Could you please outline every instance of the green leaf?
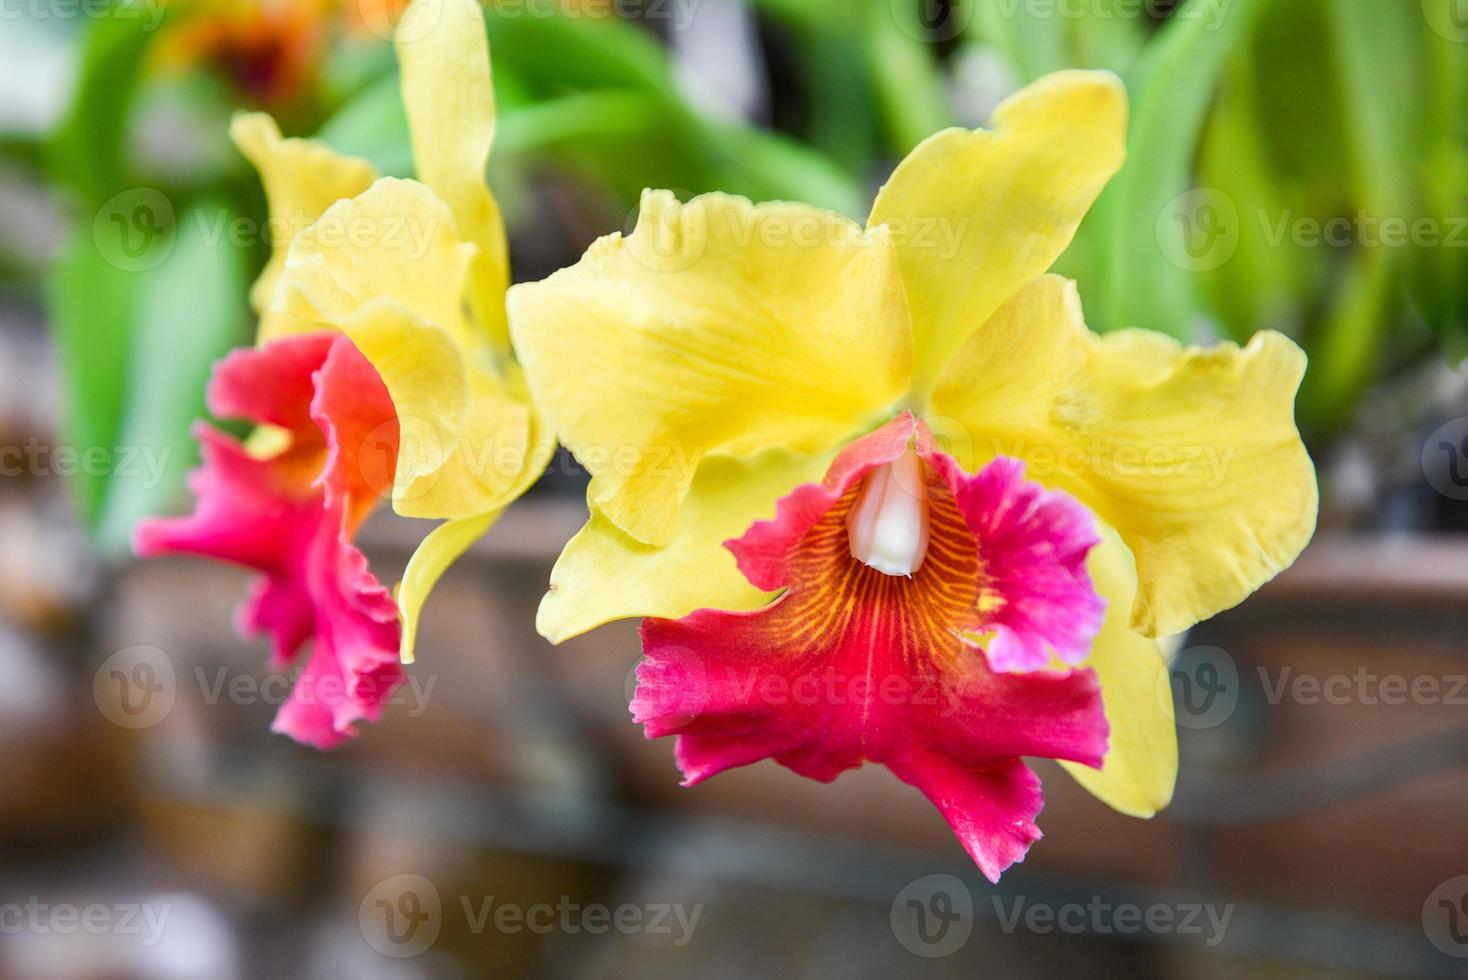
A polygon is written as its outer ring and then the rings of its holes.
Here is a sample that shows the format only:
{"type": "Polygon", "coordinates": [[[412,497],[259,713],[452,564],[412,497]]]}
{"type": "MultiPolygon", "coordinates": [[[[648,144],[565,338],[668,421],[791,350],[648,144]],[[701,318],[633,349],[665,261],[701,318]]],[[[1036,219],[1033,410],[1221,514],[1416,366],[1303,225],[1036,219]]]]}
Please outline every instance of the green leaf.
{"type": "Polygon", "coordinates": [[[408,126],[400,91],[398,72],[394,71],[370,85],[338,110],[317,132],[316,137],[339,153],[366,159],[382,174],[403,177],[413,176],[414,171],[408,126]]]}
{"type": "Polygon", "coordinates": [[[1022,2],[1012,3],[983,2],[975,6],[976,17],[971,29],[986,44],[1000,52],[1019,78],[1025,82],[1033,81],[1046,73],[1073,66],[1066,50],[1065,20],[1055,8],[1038,9],[1036,5],[1022,2]]]}
{"type": "Polygon", "coordinates": [[[1259,89],[1259,76],[1252,46],[1242,45],[1231,61],[1203,146],[1199,170],[1201,186],[1219,191],[1238,216],[1239,237],[1233,253],[1216,269],[1202,276],[1209,308],[1235,340],[1242,343],[1259,329],[1278,329],[1300,338],[1299,322],[1304,309],[1311,305],[1310,280],[1303,271],[1318,258],[1288,235],[1288,223],[1303,217],[1268,153],[1258,105],[1266,96],[1259,89]]]}
{"type": "Polygon", "coordinates": [[[486,21],[496,72],[504,65],[511,68],[541,95],[550,96],[576,90],[611,88],[643,89],[676,99],[676,92],[665,53],[651,35],[630,23],[612,18],[584,16],[497,13],[491,4],[486,21]]]}
{"type": "Polygon", "coordinates": [[[861,17],[853,17],[851,9],[839,0],[755,0],[755,6],[787,32],[796,50],[791,60],[808,103],[799,122],[802,138],[849,169],[859,170],[870,166],[878,154],[878,126],[873,107],[877,102],[876,85],[867,43],[860,28],[861,17]]]}
{"type": "Polygon", "coordinates": [[[205,202],[184,215],[165,261],[140,275],[126,387],[127,397],[116,442],[119,466],[109,484],[97,536],[100,549],[109,554],[125,553],[134,526],[141,518],[169,510],[198,454],[190,428],[204,413],[205,389],[213,363],[247,336],[247,253],[231,244],[227,232],[230,213],[215,202],[205,202]],[[124,471],[119,464],[130,454],[133,464],[124,471]]]}
{"type": "Polygon", "coordinates": [[[858,221],[864,221],[871,201],[859,182],[836,163],[810,147],[779,135],[743,126],[726,128],[718,131],[722,146],[733,160],[721,182],[731,191],[757,200],[788,200],[805,202],[837,212],[858,221]]]}
{"type": "MultiPolygon", "coordinates": [[[[1409,273],[1413,297],[1425,320],[1438,332],[1449,358],[1457,362],[1468,348],[1468,246],[1468,227],[1463,210],[1464,195],[1468,192],[1468,147],[1458,129],[1468,102],[1468,52],[1461,40],[1450,40],[1429,27],[1418,44],[1423,72],[1423,97],[1417,100],[1423,116],[1417,156],[1422,198],[1421,211],[1436,223],[1442,241],[1456,244],[1417,247],[1410,257],[1409,273]]],[[[1441,16],[1434,24],[1454,24],[1448,16],[1454,0],[1434,0],[1441,16]]]]}
{"type": "Polygon", "coordinates": [[[1098,330],[1137,325],[1187,338],[1200,314],[1196,294],[1198,269],[1209,264],[1207,252],[1220,246],[1217,235],[1230,233],[1225,223],[1236,218],[1205,197],[1187,198],[1200,137],[1227,53],[1244,33],[1258,5],[1256,0],[1189,0],[1152,39],[1127,80],[1133,113],[1128,142],[1128,162],[1101,197],[1086,224],[1091,279],[1083,285],[1089,317],[1098,330]]]}
{"type": "Polygon", "coordinates": [[[783,199],[805,201],[857,217],[866,207],[860,187],[843,169],[818,152],[787,138],[739,124],[716,123],[699,119],[685,108],[642,91],[580,92],[502,113],[494,158],[505,165],[551,160],[570,167],[611,189],[625,206],[632,204],[643,187],[660,186],[695,194],[719,189],[760,200],[783,199]],[[656,145],[659,152],[650,155],[648,147],[656,145]]]}
{"type": "Polygon", "coordinates": [[[1346,131],[1358,201],[1375,215],[1402,217],[1410,206],[1411,184],[1406,178],[1413,166],[1416,82],[1412,67],[1423,55],[1413,44],[1412,32],[1421,22],[1420,12],[1403,5],[1381,3],[1376,0],[1335,0],[1328,6],[1337,55],[1335,62],[1347,112],[1346,131]]]}
{"type": "MultiPolygon", "coordinates": [[[[47,282],[48,312],[57,353],[63,396],[61,443],[81,453],[94,446],[110,450],[116,443],[125,394],[126,365],[138,283],[138,275],[107,260],[99,249],[90,226],[78,227],[55,264],[47,282]]],[[[84,466],[73,481],[73,490],[82,519],[91,527],[99,520],[108,486],[106,474],[84,466]]]]}
{"type": "Polygon", "coordinates": [[[1139,54],[1147,35],[1146,28],[1149,22],[1144,10],[1125,0],[1094,0],[1082,8],[1082,15],[1071,19],[1069,35],[1072,67],[1110,70],[1122,74],[1128,72],[1139,54]]]}
{"type": "Polygon", "coordinates": [[[100,207],[109,197],[129,186],[126,156],[129,112],[143,72],[149,47],[160,32],[159,9],[134,2],[114,4],[104,14],[90,19],[84,41],[79,77],[70,110],[51,140],[49,160],[52,177],[79,194],[91,210],[100,207]]]}
{"type": "Polygon", "coordinates": [[[1388,322],[1396,296],[1396,259],[1383,249],[1359,250],[1351,263],[1341,271],[1339,286],[1333,293],[1331,309],[1317,336],[1310,344],[1311,363],[1298,398],[1302,424],[1318,434],[1336,431],[1377,372],[1386,335],[1382,325],[1388,322]]]}
{"type": "Polygon", "coordinates": [[[930,135],[951,125],[953,120],[932,44],[925,42],[911,25],[901,26],[891,10],[877,8],[866,12],[865,43],[879,108],[885,123],[889,148],[895,155],[904,155],[930,135]]]}
{"type": "MultiPolygon", "coordinates": [[[[1326,7],[1336,56],[1334,63],[1343,100],[1346,145],[1357,214],[1376,220],[1406,221],[1412,209],[1411,175],[1416,123],[1411,112],[1415,83],[1410,67],[1416,62],[1412,33],[1421,22],[1419,10],[1367,0],[1335,0],[1326,7]]],[[[1357,244],[1343,284],[1333,299],[1331,310],[1312,340],[1316,367],[1302,390],[1302,413],[1310,424],[1325,431],[1340,425],[1364,389],[1377,377],[1388,332],[1401,313],[1399,287],[1403,265],[1402,249],[1363,237],[1357,244]]],[[[1367,225],[1359,230],[1362,236],[1375,234],[1367,225]]]]}

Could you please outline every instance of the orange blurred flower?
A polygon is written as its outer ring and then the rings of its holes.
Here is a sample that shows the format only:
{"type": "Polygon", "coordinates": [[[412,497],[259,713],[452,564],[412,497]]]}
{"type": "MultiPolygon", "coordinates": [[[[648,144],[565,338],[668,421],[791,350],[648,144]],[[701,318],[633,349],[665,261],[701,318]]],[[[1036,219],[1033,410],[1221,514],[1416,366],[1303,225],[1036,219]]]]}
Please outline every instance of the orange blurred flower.
{"type": "Polygon", "coordinates": [[[167,71],[211,70],[225,75],[252,104],[275,108],[295,102],[312,87],[329,43],[337,36],[374,36],[390,40],[393,26],[407,5],[407,0],[183,0],[182,7],[159,45],[158,63],[167,71]]]}

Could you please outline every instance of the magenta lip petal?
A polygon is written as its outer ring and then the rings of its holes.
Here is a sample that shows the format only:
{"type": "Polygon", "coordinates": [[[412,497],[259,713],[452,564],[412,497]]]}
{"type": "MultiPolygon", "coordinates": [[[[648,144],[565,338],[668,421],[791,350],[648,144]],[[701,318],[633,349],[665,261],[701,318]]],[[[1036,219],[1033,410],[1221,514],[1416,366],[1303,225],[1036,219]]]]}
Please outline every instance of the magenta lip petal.
{"type": "Polygon", "coordinates": [[[344,336],[325,334],[280,340],[260,349],[239,349],[218,362],[208,399],[215,414],[286,427],[291,437],[291,448],[268,460],[254,457],[232,438],[204,424],[197,431],[204,461],[188,481],[196,499],[192,515],[144,521],[134,530],[134,550],[139,556],[194,555],[239,565],[260,573],[235,618],[242,635],[270,637],[274,669],[287,669],[310,643],[307,661],[271,729],[318,748],[332,748],[354,735],[358,722],[379,720],[383,705],[404,676],[398,660],[400,634],[395,603],[351,540],[356,527],[378,498],[359,464],[365,439],[378,438],[396,454],[397,422],[392,403],[374,369],[344,336]]]}
{"type": "Polygon", "coordinates": [[[1032,755],[1100,766],[1109,736],[1096,677],[1090,669],[1049,669],[1049,649],[1069,662],[1087,653],[1104,609],[1085,572],[1085,557],[1097,540],[1090,514],[1073,501],[1024,481],[1020,463],[1000,459],[971,477],[934,445],[926,429],[905,413],[840,453],[821,483],[800,486],[779,501],[774,520],[755,522],[742,537],[727,544],[747,578],[760,589],[785,591],[767,606],[747,613],[701,609],[677,621],[649,618],[641,627],[644,653],[631,710],[648,737],[676,736],[675,760],[688,786],[728,769],[770,758],[812,779],[828,781],[867,761],[879,762],[929,797],[985,875],[994,880],[1041,836],[1034,821],[1043,804],[1038,780],[1020,759],[1032,755]],[[930,542],[927,560],[909,576],[888,576],[851,558],[844,518],[864,476],[915,446],[929,468],[930,542]],[[964,635],[988,635],[990,649],[982,651],[964,635]]]}

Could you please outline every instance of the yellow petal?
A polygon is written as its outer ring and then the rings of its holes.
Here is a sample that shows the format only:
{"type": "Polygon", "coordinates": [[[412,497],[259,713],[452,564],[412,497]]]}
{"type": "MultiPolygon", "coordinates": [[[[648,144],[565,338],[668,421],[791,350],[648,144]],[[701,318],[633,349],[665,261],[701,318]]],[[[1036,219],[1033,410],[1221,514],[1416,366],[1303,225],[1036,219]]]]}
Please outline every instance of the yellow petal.
{"type": "MultiPolygon", "coordinates": [[[[502,507],[523,493],[543,469],[551,454],[544,426],[536,424],[528,403],[510,393],[497,377],[481,370],[469,371],[469,411],[462,430],[449,448],[442,465],[419,476],[395,494],[394,507],[399,514],[412,517],[468,517],[502,507]]],[[[417,431],[425,439],[436,438],[436,429],[431,426],[419,426],[417,431]]],[[[404,427],[405,442],[410,432],[404,427]]]]}
{"type": "Polygon", "coordinates": [[[723,542],[741,536],[753,522],[774,517],[777,500],[801,483],[818,481],[829,464],[830,455],[799,456],[775,449],[748,461],[713,455],[702,462],[680,513],[678,535],[667,546],[657,547],[636,542],[594,509],[587,524],[567,544],[551,573],[550,586],[537,615],[537,630],[555,644],[617,619],[650,616],[679,618],[701,607],[743,611],[763,605],[770,596],[748,584],[723,542]]]}
{"type": "Polygon", "coordinates": [[[349,336],[381,376],[397,411],[400,430],[399,450],[392,494],[394,510],[403,516],[436,519],[470,518],[499,509],[522,494],[545,467],[553,449],[552,437],[523,399],[493,373],[466,365],[460,349],[448,333],[420,320],[390,298],[378,298],[350,314],[337,316],[332,325],[349,336]]]}
{"type": "Polygon", "coordinates": [[[497,365],[492,348],[466,323],[461,302],[472,245],[458,241],[448,209],[427,186],[414,181],[383,178],[355,198],[337,203],[295,239],[282,274],[276,300],[282,319],[305,329],[337,328],[349,333],[384,378],[400,418],[401,444],[393,494],[395,511],[408,517],[465,518],[498,509],[522,492],[541,470],[550,454],[546,427],[533,418],[524,386],[513,364],[497,365]]]}
{"type": "Polygon", "coordinates": [[[914,342],[913,390],[921,399],[962,342],[1026,281],[1046,271],[1069,244],[1079,223],[1124,158],[1128,105],[1120,81],[1106,72],[1065,71],[1045,77],[1005,101],[994,113],[994,131],[951,129],[935,134],[912,151],[877,195],[868,226],[888,223],[900,248],[901,267],[911,305],[914,342]]]}
{"type": "Polygon", "coordinates": [[[1314,470],[1293,422],[1293,401],[1305,367],[1304,353],[1277,332],[1260,333],[1245,347],[1186,348],[1159,334],[1130,329],[1098,337],[1086,328],[1073,282],[1047,275],[1028,284],[966,343],[945,370],[931,399],[939,430],[958,437],[957,455],[971,466],[1000,454],[1026,459],[1031,478],[1069,490],[1118,531],[1135,556],[1140,582],[1131,612],[1131,626],[1150,637],[1174,633],[1235,604],[1294,561],[1314,531],[1318,498],[1314,470]]]}
{"type": "Polygon", "coordinates": [[[449,332],[469,356],[481,343],[464,321],[462,298],[473,246],[458,240],[448,207],[426,186],[414,181],[383,177],[358,196],[332,204],[318,220],[298,234],[289,251],[276,296],[276,311],[307,329],[320,329],[380,298],[390,298],[420,320],[449,332]]]}
{"type": "Polygon", "coordinates": [[[1113,533],[1107,533],[1102,545],[1094,550],[1087,564],[1097,591],[1108,600],[1108,612],[1087,664],[1097,672],[1110,731],[1107,754],[1101,771],[1065,761],[1060,764],[1088,791],[1118,811],[1136,817],[1150,817],[1170,803],[1175,783],[1178,758],[1172,701],[1158,696],[1159,689],[1170,693],[1170,687],[1158,679],[1167,674],[1168,666],[1156,641],[1137,634],[1128,627],[1128,613],[1137,583],[1129,554],[1113,533]]]}
{"type": "Polygon", "coordinates": [[[396,45],[417,176],[446,202],[456,222],[459,236],[477,246],[470,272],[469,302],[477,323],[502,351],[509,345],[503,306],[509,271],[505,233],[499,209],[486,184],[486,170],[495,128],[495,108],[488,45],[482,11],[476,0],[415,0],[400,22],[396,45]]]}
{"type": "Polygon", "coordinates": [[[436,528],[421,542],[409,562],[396,595],[402,621],[401,661],[406,665],[415,661],[416,635],[422,608],[428,596],[449,566],[494,524],[502,513],[502,509],[474,517],[447,521],[436,528]]]}
{"type": "Polygon", "coordinates": [[[251,302],[260,317],[259,338],[262,343],[290,331],[282,329],[271,309],[276,287],[291,241],[336,201],[357,195],[371,185],[377,174],[365,160],[338,155],[320,141],[283,138],[273,118],[261,113],[236,114],[229,130],[234,143],[260,173],[268,202],[272,253],[267,265],[251,290],[251,302]]]}
{"type": "MultiPolygon", "coordinates": [[[[395,510],[399,500],[419,498],[423,481],[432,479],[445,465],[457,445],[470,416],[470,380],[458,348],[448,333],[419,319],[391,298],[383,297],[333,320],[332,325],[346,334],[378,372],[395,406],[400,426],[400,441],[393,491],[395,510]]],[[[474,509],[461,514],[412,514],[408,516],[468,516],[474,509]]]]}
{"type": "Polygon", "coordinates": [[[820,452],[879,419],[907,386],[911,333],[893,247],[882,233],[866,233],[842,217],[803,205],[778,203],[753,206],[745,199],[714,194],[681,205],[666,191],[646,192],[637,228],[629,238],[614,234],[597,241],[577,264],[539,283],[512,287],[509,302],[513,340],[539,408],[592,476],[589,503],[623,531],[644,544],[665,544],[674,538],[680,502],[702,457],[714,453],[747,456],[775,446],[799,452],[820,452]]]}

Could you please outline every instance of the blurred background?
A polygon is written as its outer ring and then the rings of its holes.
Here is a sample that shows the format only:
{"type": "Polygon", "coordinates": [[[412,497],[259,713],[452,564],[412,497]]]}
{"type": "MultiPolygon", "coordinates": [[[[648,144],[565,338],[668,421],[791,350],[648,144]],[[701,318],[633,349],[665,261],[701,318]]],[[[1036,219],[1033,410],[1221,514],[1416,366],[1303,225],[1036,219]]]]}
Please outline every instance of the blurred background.
{"type": "MultiPolygon", "coordinates": [[[[823,787],[766,762],[682,791],[667,742],[645,742],[626,714],[638,640],[625,623],[551,649],[531,625],[553,558],[584,517],[582,474],[565,456],[438,590],[403,702],[348,747],[325,756],[267,732],[287,684],[228,625],[247,576],[199,561],[130,562],[126,537],[141,515],[180,512],[210,363],[253,335],[246,294],[271,245],[260,183],[225,136],[235,108],[267,108],[290,135],[317,135],[395,175],[412,169],[390,43],[395,0],[0,0],[0,890],[0,976],[42,980],[326,978],[1000,975],[1004,976],[1468,976],[1468,371],[1468,2],[1430,0],[497,0],[486,7],[501,117],[490,179],[509,223],[515,279],[537,279],[574,260],[597,235],[630,226],[643,185],[810,201],[859,218],[896,160],[940,127],[984,125],[995,104],[1024,83],[1059,67],[1109,68],[1126,79],[1133,107],[1129,160],[1062,261],[1098,331],[1136,324],[1205,344],[1276,328],[1297,339],[1312,358],[1298,415],[1322,477],[1321,531],[1299,564],[1244,605],[1176,639],[1172,676],[1183,762],[1176,802],[1150,823],[1118,816],[1045,764],[1044,842],[996,888],[981,878],[931,805],[881,769],[865,768],[823,787]]],[[[394,580],[423,529],[386,514],[367,527],[363,543],[384,581],[394,580]]]]}

